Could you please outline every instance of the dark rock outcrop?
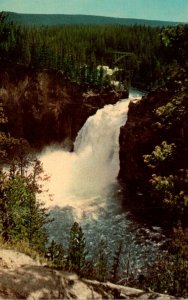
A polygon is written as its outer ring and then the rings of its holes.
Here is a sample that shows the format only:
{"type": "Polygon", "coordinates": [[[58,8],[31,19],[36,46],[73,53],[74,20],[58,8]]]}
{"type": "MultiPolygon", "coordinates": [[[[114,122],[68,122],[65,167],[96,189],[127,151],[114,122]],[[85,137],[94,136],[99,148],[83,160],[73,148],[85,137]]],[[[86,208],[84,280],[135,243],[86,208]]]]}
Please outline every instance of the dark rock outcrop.
{"type": "Polygon", "coordinates": [[[143,161],[143,155],[149,153],[153,150],[155,145],[159,143],[161,139],[160,132],[161,129],[156,125],[157,120],[155,115],[153,112],[156,107],[160,105],[159,100],[161,104],[166,99],[167,95],[161,93],[157,95],[151,94],[142,98],[142,100],[135,102],[130,102],[129,106],[128,115],[127,121],[125,125],[121,127],[120,132],[120,167],[119,178],[126,182],[128,184],[138,184],[142,182],[143,177],[147,176],[147,170],[146,166],[143,161]]]}
{"type": "Polygon", "coordinates": [[[61,142],[66,138],[73,140],[81,127],[89,116],[95,113],[97,109],[102,107],[106,104],[113,104],[121,98],[122,92],[119,93],[111,89],[103,89],[94,92],[76,83],[71,81],[65,77],[62,71],[52,70],[37,70],[17,65],[13,66],[0,66],[0,100],[3,104],[5,112],[8,118],[8,125],[6,130],[16,137],[24,137],[32,144],[38,147],[54,142],[61,142]]]}
{"type": "Polygon", "coordinates": [[[169,172],[174,172],[179,168],[188,168],[187,152],[188,146],[188,128],[187,124],[188,120],[187,105],[188,105],[185,91],[167,91],[157,90],[159,91],[152,92],[142,98],[141,100],[134,103],[130,101],[127,121],[120,131],[120,166],[119,179],[131,189],[135,192],[140,191],[145,192],[145,196],[148,195],[148,180],[154,171],[153,169],[147,167],[144,162],[143,155],[150,154],[154,150],[156,145],[160,145],[163,141],[167,141],[167,143],[176,143],[176,152],[173,163],[170,164],[166,170],[166,175],[169,172]],[[165,112],[162,117],[156,113],[156,109],[161,108],[162,107],[165,112]]]}

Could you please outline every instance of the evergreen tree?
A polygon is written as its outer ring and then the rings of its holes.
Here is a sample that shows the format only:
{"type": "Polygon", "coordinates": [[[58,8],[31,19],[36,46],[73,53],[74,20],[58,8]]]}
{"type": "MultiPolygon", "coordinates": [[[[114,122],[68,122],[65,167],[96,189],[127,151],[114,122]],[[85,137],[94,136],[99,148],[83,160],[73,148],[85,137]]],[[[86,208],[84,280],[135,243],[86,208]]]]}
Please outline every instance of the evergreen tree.
{"type": "Polygon", "coordinates": [[[94,264],[95,268],[96,276],[99,281],[104,281],[107,279],[108,271],[108,260],[107,245],[107,241],[103,238],[102,238],[99,243],[97,249],[95,257],[95,262],[94,264]]]}
{"type": "Polygon", "coordinates": [[[29,243],[30,246],[39,250],[43,250],[47,237],[44,227],[46,214],[44,210],[40,206],[35,197],[34,193],[28,186],[26,179],[21,177],[18,174],[16,177],[12,177],[5,175],[1,175],[1,183],[0,188],[1,194],[0,203],[1,211],[0,215],[1,231],[2,236],[5,241],[19,241],[23,240],[29,243]]]}
{"type": "Polygon", "coordinates": [[[50,245],[49,246],[46,250],[46,257],[51,261],[52,265],[53,266],[57,268],[61,268],[61,269],[65,267],[66,263],[66,257],[65,252],[63,246],[64,245],[58,244],[53,240],[52,240],[50,245]]]}
{"type": "MultiPolygon", "coordinates": [[[[39,250],[44,250],[45,243],[47,239],[47,235],[44,226],[49,220],[46,210],[37,199],[36,195],[41,192],[41,187],[38,179],[41,177],[42,169],[40,162],[28,154],[32,151],[24,140],[19,140],[6,135],[4,132],[0,131],[0,146],[1,160],[0,165],[1,169],[0,174],[0,233],[5,241],[20,241],[22,240],[26,242],[31,246],[39,250]],[[5,163],[6,165],[6,170],[2,170],[5,163]]],[[[0,110],[0,126],[7,121],[4,115],[2,107],[0,110]]]]}
{"type": "MultiPolygon", "coordinates": [[[[155,69],[156,56],[158,61],[158,75],[164,64],[164,56],[163,51],[159,51],[161,48],[161,43],[160,34],[163,29],[134,25],[136,26],[122,26],[118,25],[108,26],[85,25],[47,26],[38,26],[32,27],[7,23],[5,16],[1,14],[0,19],[0,35],[1,39],[0,48],[0,57],[1,59],[33,66],[45,68],[57,68],[62,69],[68,77],[80,82],[80,77],[84,78],[80,73],[80,66],[87,65],[88,74],[85,74],[85,80],[92,83],[98,80],[95,70],[97,65],[106,65],[113,66],[116,60],[113,53],[120,52],[135,54],[136,62],[130,58],[125,62],[124,58],[118,62],[118,67],[123,70],[126,70],[127,74],[131,74],[131,79],[135,81],[135,77],[144,84],[147,75],[147,84],[152,80],[156,80],[155,69]],[[139,59],[139,67],[137,64],[139,59]]],[[[126,78],[122,78],[122,81],[129,80],[126,78]]]]}
{"type": "Polygon", "coordinates": [[[68,255],[68,265],[69,269],[78,273],[81,273],[82,269],[83,268],[85,263],[86,251],[85,249],[86,245],[83,231],[82,230],[82,229],[76,221],[72,226],[70,232],[69,242],[68,255]]]}

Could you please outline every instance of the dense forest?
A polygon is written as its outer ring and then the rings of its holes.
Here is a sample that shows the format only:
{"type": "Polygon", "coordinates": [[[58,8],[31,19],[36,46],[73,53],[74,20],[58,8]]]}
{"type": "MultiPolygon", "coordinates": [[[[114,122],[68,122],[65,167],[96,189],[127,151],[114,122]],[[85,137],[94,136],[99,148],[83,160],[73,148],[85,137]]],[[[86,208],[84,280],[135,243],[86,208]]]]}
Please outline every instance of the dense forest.
{"type": "MultiPolygon", "coordinates": [[[[176,221],[173,240],[169,247],[173,253],[169,260],[157,262],[156,268],[151,267],[149,274],[133,280],[133,285],[166,291],[177,296],[188,296],[188,275],[187,270],[188,260],[187,237],[187,184],[188,180],[187,143],[187,85],[188,63],[187,59],[188,47],[188,25],[165,28],[153,28],[139,25],[129,26],[118,25],[30,26],[18,25],[7,21],[7,15],[2,13],[0,17],[0,66],[13,66],[17,65],[26,66],[30,69],[50,69],[61,70],[65,76],[80,85],[86,85],[90,87],[107,85],[111,84],[111,78],[104,75],[104,70],[101,66],[105,65],[115,69],[113,80],[120,82],[125,87],[132,85],[152,92],[138,104],[130,106],[130,112],[143,117],[146,111],[146,121],[152,120],[151,124],[140,129],[140,119],[138,123],[140,131],[148,133],[147,129],[154,129],[146,150],[138,146],[134,163],[141,167],[142,192],[144,196],[143,205],[157,205],[163,210],[164,214],[168,211],[176,221]]],[[[48,179],[43,174],[41,165],[33,153],[28,142],[21,138],[12,136],[4,130],[8,121],[4,113],[3,105],[0,105],[0,152],[1,156],[0,189],[0,232],[3,243],[25,243],[31,248],[47,255],[51,266],[76,272],[83,276],[105,280],[117,281],[121,252],[121,245],[117,246],[113,264],[107,269],[108,259],[105,255],[105,244],[100,244],[100,251],[96,257],[97,261],[88,263],[86,258],[84,233],[78,223],[74,223],[70,231],[69,248],[65,250],[62,245],[58,245],[53,242],[46,249],[47,235],[44,225],[51,221],[45,209],[37,199],[42,190],[42,182],[48,179]]],[[[138,173],[134,173],[133,183],[138,187],[138,183],[135,179],[138,173]]],[[[132,128],[128,127],[130,134],[132,128]]]]}
{"type": "MultiPolygon", "coordinates": [[[[80,82],[101,83],[102,77],[102,71],[97,70],[97,66],[102,65],[107,65],[111,68],[119,68],[114,77],[127,85],[131,83],[143,85],[144,89],[148,87],[160,77],[160,73],[163,69],[165,62],[163,54],[160,36],[162,28],[152,28],[148,26],[135,25],[131,26],[117,25],[86,25],[44,26],[27,26],[12,24],[7,21],[2,24],[1,32],[0,59],[4,61],[17,63],[39,68],[50,68],[61,69],[73,80],[80,82]]],[[[0,17],[6,19],[6,14],[0,17]]]]}

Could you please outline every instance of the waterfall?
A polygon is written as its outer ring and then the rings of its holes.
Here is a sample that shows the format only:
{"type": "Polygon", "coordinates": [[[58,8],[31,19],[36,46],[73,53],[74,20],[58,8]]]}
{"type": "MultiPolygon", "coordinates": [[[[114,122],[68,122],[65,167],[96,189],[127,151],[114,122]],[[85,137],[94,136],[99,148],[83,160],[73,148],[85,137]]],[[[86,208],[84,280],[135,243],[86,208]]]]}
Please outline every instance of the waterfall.
{"type": "Polygon", "coordinates": [[[107,248],[109,260],[112,260],[119,241],[123,241],[122,272],[128,262],[131,272],[137,272],[146,266],[149,261],[155,260],[159,252],[160,242],[151,241],[150,234],[150,230],[134,221],[132,217],[128,211],[124,211],[122,207],[122,199],[123,195],[116,179],[119,171],[119,135],[120,127],[125,124],[127,116],[128,107],[130,99],[135,99],[135,92],[129,95],[129,99],[123,100],[113,105],[107,105],[103,108],[98,110],[95,115],[89,117],[77,136],[74,146],[74,152],[69,152],[59,146],[49,147],[43,151],[39,158],[43,162],[44,170],[51,177],[47,187],[53,196],[52,201],[44,195],[44,201],[54,221],[47,225],[49,239],[63,244],[65,248],[68,246],[68,238],[70,229],[74,221],[79,222],[85,234],[88,253],[92,256],[95,255],[96,248],[103,236],[107,242],[108,246],[107,248]]]}
{"type": "Polygon", "coordinates": [[[43,153],[40,158],[43,163],[45,172],[50,175],[49,189],[53,196],[53,201],[47,204],[49,206],[57,205],[61,207],[66,204],[70,205],[74,199],[82,198],[83,199],[101,195],[105,192],[109,185],[115,183],[119,168],[119,132],[120,128],[126,121],[129,100],[123,100],[113,105],[107,105],[103,108],[98,110],[95,115],[88,118],[88,119],[78,134],[74,146],[74,152],[71,153],[59,148],[47,148],[43,153]]]}

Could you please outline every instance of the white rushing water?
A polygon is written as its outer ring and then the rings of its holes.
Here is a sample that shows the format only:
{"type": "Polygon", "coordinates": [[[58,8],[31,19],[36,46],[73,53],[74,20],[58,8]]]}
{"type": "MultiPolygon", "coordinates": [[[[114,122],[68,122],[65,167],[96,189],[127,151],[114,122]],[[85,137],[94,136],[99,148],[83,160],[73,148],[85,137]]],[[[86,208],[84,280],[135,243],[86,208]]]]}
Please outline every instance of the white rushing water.
{"type": "MultiPolygon", "coordinates": [[[[152,242],[147,237],[147,232],[144,228],[146,236],[138,239],[138,225],[133,222],[128,216],[128,212],[123,212],[121,203],[122,197],[121,191],[116,178],[119,171],[119,137],[120,127],[126,123],[129,99],[118,102],[114,105],[107,105],[102,109],[98,110],[94,116],[89,117],[77,136],[74,147],[74,152],[69,152],[59,147],[46,148],[41,155],[40,159],[43,163],[44,171],[51,176],[48,186],[50,194],[53,194],[53,199],[49,200],[47,196],[44,200],[46,207],[50,208],[50,212],[55,221],[48,225],[49,237],[66,246],[71,225],[76,221],[80,223],[83,228],[89,250],[92,253],[102,237],[108,242],[109,252],[111,256],[119,241],[125,242],[124,259],[128,255],[130,261],[130,250],[132,255],[132,266],[137,269],[143,267],[145,260],[154,258],[158,251],[158,243],[152,242]]],[[[128,97],[133,99],[135,94],[128,97]]]]}
{"type": "Polygon", "coordinates": [[[51,176],[49,187],[50,192],[54,195],[52,201],[45,200],[46,206],[56,206],[63,207],[66,205],[71,205],[76,206],[80,205],[80,200],[84,200],[93,197],[99,196],[104,193],[107,187],[111,184],[115,182],[119,169],[119,127],[125,123],[129,101],[125,100],[113,105],[108,105],[98,111],[95,115],[90,117],[80,131],[76,139],[74,147],[74,152],[69,152],[59,148],[47,148],[40,158],[43,163],[45,172],[51,176]]]}

